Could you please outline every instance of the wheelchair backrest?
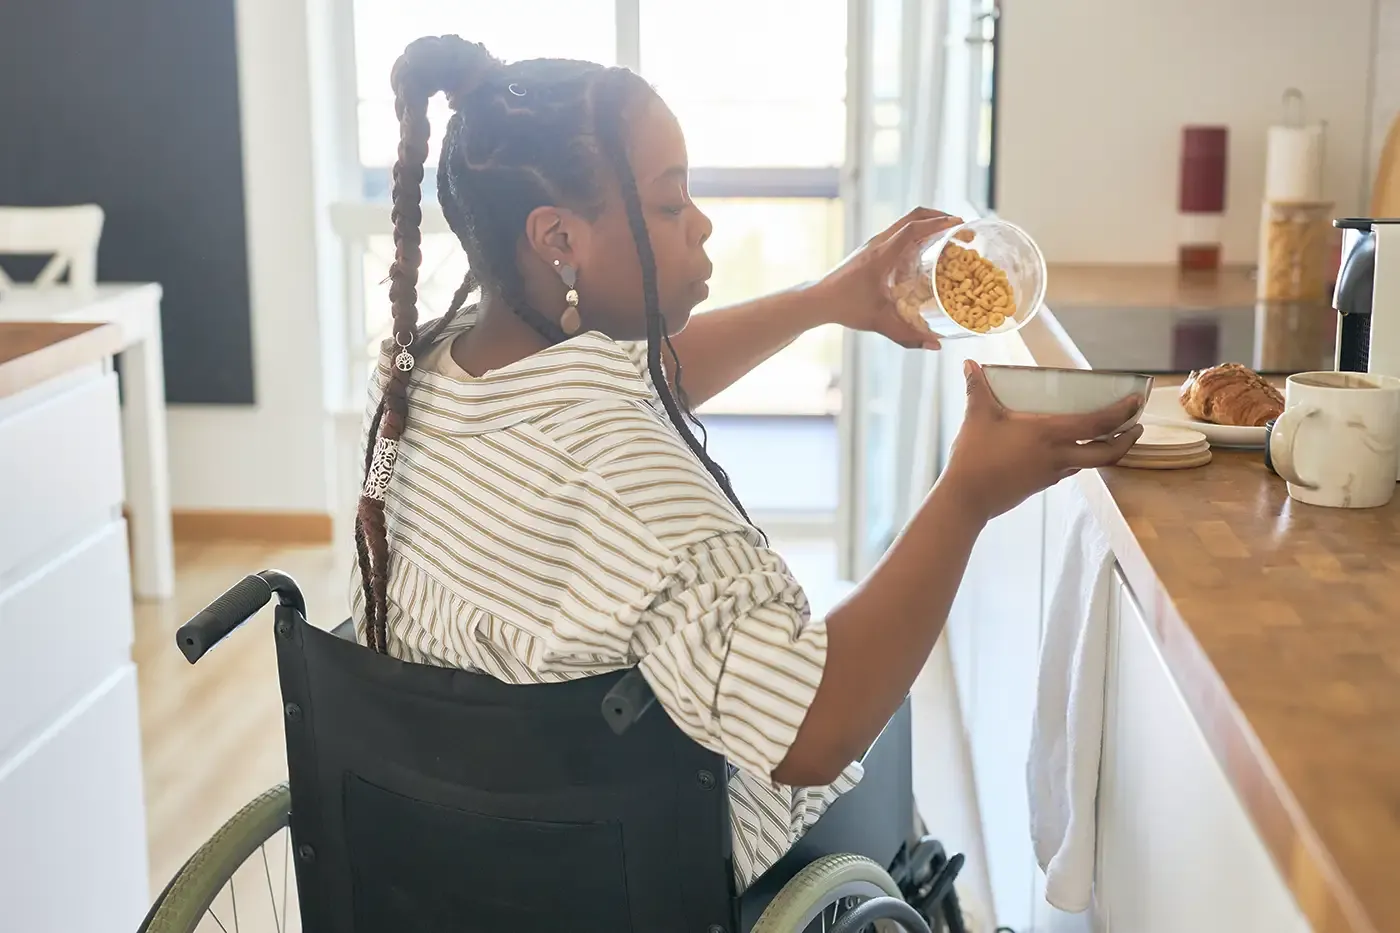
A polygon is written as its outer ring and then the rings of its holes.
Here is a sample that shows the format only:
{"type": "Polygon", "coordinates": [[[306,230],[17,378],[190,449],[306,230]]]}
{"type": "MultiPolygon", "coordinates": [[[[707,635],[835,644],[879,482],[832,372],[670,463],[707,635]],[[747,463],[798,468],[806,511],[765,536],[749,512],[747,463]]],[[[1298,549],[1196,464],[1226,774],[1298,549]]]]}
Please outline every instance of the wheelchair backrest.
{"type": "Polygon", "coordinates": [[[507,685],[484,675],[395,661],[309,625],[296,609],[278,606],[276,631],[292,800],[291,827],[304,929],[309,933],[555,933],[560,930],[654,933],[735,929],[725,761],[686,737],[659,709],[618,736],[604,723],[599,704],[621,675],[613,674],[548,685],[507,685]]]}

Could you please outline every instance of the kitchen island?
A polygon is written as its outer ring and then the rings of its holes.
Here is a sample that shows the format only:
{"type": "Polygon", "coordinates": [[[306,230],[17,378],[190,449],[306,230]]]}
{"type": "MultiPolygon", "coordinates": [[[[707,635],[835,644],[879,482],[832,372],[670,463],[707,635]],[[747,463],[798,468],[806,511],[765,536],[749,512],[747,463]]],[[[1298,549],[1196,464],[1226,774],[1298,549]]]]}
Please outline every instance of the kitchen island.
{"type": "MultiPolygon", "coordinates": [[[[1139,933],[1263,930],[1368,933],[1400,932],[1400,496],[1385,508],[1367,511],[1318,509],[1293,502],[1257,452],[1218,451],[1209,467],[1176,472],[1113,469],[1076,476],[993,522],[979,542],[948,625],[949,646],[977,795],[997,921],[1018,930],[1088,930],[1139,933]],[[1067,542],[1068,518],[1079,495],[1107,535],[1116,557],[1100,785],[1095,907],[1085,915],[1063,915],[1044,904],[1030,843],[1024,772],[1041,630],[1067,542]]],[[[962,356],[986,362],[1082,367],[1085,360],[1049,313],[1014,335],[950,344],[941,355],[937,392],[944,455],[962,419],[962,356]]]]}
{"type": "Polygon", "coordinates": [[[0,514],[0,762],[0,930],[33,933],[128,933],[138,927],[148,902],[147,859],[136,677],[131,659],[132,625],[131,571],[123,503],[121,424],[117,384],[110,361],[124,341],[121,329],[109,324],[0,321],[0,486],[6,493],[0,514]]]}

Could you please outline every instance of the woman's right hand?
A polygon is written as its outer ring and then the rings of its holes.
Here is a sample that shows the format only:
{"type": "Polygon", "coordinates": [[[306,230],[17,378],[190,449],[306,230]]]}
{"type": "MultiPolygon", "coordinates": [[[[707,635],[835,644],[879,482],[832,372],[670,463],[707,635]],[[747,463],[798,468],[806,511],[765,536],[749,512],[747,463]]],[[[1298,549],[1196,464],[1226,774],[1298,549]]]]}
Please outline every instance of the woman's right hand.
{"type": "Polygon", "coordinates": [[[1132,416],[1142,401],[1131,397],[1101,411],[1082,415],[1032,415],[1007,411],[994,396],[978,363],[966,361],[967,405],[965,420],[956,438],[943,482],[955,487],[960,498],[976,510],[977,518],[988,520],[1006,512],[1038,492],[1083,469],[1115,465],[1142,435],[1141,425],[1107,440],[1091,440],[1109,435],[1132,416]]]}

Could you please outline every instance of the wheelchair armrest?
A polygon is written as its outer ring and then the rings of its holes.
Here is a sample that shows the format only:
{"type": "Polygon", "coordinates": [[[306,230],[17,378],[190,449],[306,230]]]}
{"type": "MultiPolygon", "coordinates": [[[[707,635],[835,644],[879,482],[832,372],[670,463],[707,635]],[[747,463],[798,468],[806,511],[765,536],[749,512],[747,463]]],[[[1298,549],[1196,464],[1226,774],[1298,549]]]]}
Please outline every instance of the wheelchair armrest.
{"type": "Polygon", "coordinates": [[[612,687],[604,698],[601,709],[603,717],[615,734],[622,735],[646,712],[655,701],[655,695],[639,669],[634,667],[612,687]]]}

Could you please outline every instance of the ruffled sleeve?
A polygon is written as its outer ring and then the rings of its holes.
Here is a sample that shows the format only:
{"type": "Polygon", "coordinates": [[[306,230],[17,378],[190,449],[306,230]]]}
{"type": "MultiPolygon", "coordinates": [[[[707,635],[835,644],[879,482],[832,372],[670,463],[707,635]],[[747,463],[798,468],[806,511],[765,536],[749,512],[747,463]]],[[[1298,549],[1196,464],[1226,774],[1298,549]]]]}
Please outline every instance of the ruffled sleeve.
{"type": "Polygon", "coordinates": [[[827,635],[824,623],[812,621],[806,597],[778,554],[737,532],[713,537],[678,555],[681,565],[639,620],[632,641],[643,674],[669,715],[693,740],[723,755],[748,774],[767,780],[789,751],[820,683],[826,659],[827,635]]]}

